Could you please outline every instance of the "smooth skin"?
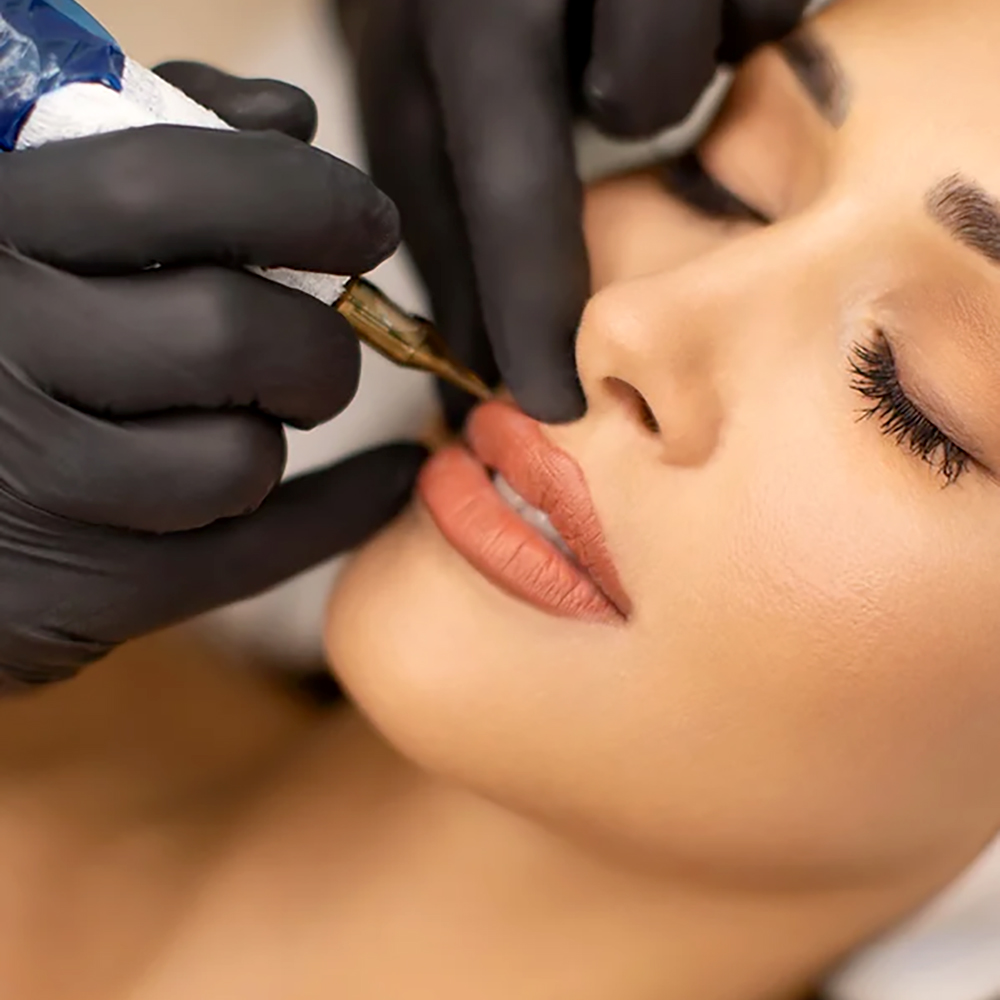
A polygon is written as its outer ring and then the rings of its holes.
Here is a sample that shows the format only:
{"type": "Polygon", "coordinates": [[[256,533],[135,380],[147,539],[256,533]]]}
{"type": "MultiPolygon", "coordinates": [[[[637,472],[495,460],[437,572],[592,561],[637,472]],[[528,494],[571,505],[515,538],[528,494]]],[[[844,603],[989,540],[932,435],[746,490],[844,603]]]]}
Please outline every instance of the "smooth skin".
{"type": "MultiPolygon", "coordinates": [[[[83,697],[106,673],[8,710],[0,786],[3,854],[17,861],[19,897],[8,909],[1,962],[22,997],[176,1000],[193,996],[394,998],[786,1000],[949,882],[1000,829],[1000,675],[996,663],[1000,507],[989,457],[1000,444],[1000,424],[980,383],[1000,371],[987,328],[1000,309],[997,266],[953,239],[925,210],[925,191],[956,171],[1000,191],[991,121],[1000,17],[990,0],[843,0],[811,28],[839,60],[852,100],[839,128],[819,114],[778,49],[762,51],[742,70],[725,114],[701,150],[713,175],[775,222],[713,219],[681,202],[654,171],[609,182],[588,194],[585,222],[595,287],[579,340],[579,371],[591,408],[578,424],[544,429],[582,465],[635,614],[623,628],[555,619],[500,592],[458,558],[417,506],[359,555],[332,599],[327,634],[331,662],[358,708],[293,723],[293,735],[221,760],[219,742],[231,747],[235,693],[220,694],[218,741],[159,699],[146,712],[186,768],[161,749],[123,759],[107,723],[94,731],[83,697]],[[871,337],[875,323],[891,329],[905,386],[981,456],[955,483],[860,415],[865,401],[852,383],[852,343],[871,337]],[[53,946],[88,989],[42,990],[53,946]],[[945,70],[934,87],[925,78],[929,61],[945,70]]],[[[255,698],[253,733],[282,725],[278,703],[255,698]]]]}

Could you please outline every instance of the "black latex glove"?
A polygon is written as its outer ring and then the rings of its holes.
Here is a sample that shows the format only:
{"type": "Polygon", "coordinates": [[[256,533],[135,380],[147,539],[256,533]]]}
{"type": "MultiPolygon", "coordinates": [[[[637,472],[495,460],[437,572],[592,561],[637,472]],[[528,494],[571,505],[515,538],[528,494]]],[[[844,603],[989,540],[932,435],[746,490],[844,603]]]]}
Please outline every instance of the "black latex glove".
{"type": "MultiPolygon", "coordinates": [[[[0,156],[0,685],[6,689],[64,678],[128,639],[262,590],[361,541],[404,504],[424,452],[412,445],[385,447],[275,490],[286,462],[283,424],[309,428],[336,415],[355,395],[360,351],[344,320],[314,299],[245,272],[236,264],[280,265],[340,274],[364,273],[391,252],[398,242],[398,218],[392,203],[356,169],[279,132],[237,133],[157,127],[0,156]]],[[[285,85],[235,80],[203,67],[174,63],[162,73],[237,126],[263,129],[274,125],[304,140],[313,133],[316,110],[307,96],[285,85]]]]}
{"type": "MultiPolygon", "coordinates": [[[[402,213],[405,237],[429,289],[438,323],[461,357],[488,378],[499,372],[523,408],[540,419],[559,422],[581,415],[584,403],[575,373],[572,343],[588,290],[588,267],[581,226],[581,187],[575,172],[573,116],[583,114],[608,133],[632,138],[652,134],[684,118],[711,79],[719,61],[735,61],[761,43],[777,38],[797,23],[807,0],[339,0],[340,11],[358,62],[363,115],[374,179],[394,198],[402,213]]],[[[462,399],[449,395],[451,416],[461,414],[462,399]]]]}

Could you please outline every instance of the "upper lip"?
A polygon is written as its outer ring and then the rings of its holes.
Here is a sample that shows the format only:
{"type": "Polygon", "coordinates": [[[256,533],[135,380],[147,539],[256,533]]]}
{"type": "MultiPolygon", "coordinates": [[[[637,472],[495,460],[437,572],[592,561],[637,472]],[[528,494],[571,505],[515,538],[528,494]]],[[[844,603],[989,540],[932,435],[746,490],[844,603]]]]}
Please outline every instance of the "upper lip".
{"type": "Polygon", "coordinates": [[[546,514],[582,568],[625,619],[631,612],[631,602],[622,585],[610,552],[581,467],[571,455],[552,444],[538,423],[506,403],[491,402],[478,407],[471,416],[467,430],[467,437],[471,450],[484,465],[498,472],[523,499],[546,514]]]}

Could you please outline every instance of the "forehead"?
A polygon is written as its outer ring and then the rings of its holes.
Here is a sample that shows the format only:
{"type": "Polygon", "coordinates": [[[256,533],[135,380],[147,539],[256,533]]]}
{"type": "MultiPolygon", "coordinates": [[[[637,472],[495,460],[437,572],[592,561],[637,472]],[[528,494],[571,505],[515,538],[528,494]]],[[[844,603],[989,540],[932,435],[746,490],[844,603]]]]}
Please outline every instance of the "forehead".
{"type": "MultiPolygon", "coordinates": [[[[995,65],[996,46],[1000,38],[1000,10],[994,0],[836,0],[810,21],[833,41],[849,47],[852,55],[867,61],[871,58],[916,59],[921,66],[925,77],[940,76],[940,71],[959,70],[961,60],[981,55],[983,61],[978,70],[995,65]]],[[[970,65],[968,76],[978,71],[976,66],[970,65]]]]}
{"type": "Polygon", "coordinates": [[[851,103],[841,142],[850,154],[867,154],[895,162],[890,175],[898,182],[911,178],[927,187],[936,180],[956,172],[968,174],[996,193],[1000,186],[1000,2],[986,0],[840,0],[815,20],[815,28],[842,63],[851,103]]]}

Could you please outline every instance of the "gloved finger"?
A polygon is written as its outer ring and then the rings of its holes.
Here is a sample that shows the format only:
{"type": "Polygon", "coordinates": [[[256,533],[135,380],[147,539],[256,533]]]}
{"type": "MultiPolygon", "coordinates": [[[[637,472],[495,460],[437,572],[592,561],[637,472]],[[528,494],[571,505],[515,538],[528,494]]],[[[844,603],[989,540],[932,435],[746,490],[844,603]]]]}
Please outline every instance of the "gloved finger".
{"type": "Polygon", "coordinates": [[[648,135],[684,120],[715,74],[717,50],[722,38],[722,0],[596,0],[592,60],[586,72],[584,90],[590,116],[601,129],[617,136],[634,137],[648,135]]]}
{"type": "MultiPolygon", "coordinates": [[[[73,552],[51,549],[52,538],[61,538],[66,526],[55,518],[13,540],[26,573],[50,573],[57,563],[66,599],[38,601],[39,589],[22,587],[17,580],[0,580],[0,590],[14,626],[0,635],[0,680],[24,687],[66,678],[121,643],[263,591],[346,550],[356,547],[398,513],[407,502],[426,450],[413,444],[394,444],[359,455],[333,467],[280,486],[256,513],[185,533],[160,536],[81,526],[73,552]],[[47,653],[44,671],[36,668],[38,635],[45,635],[47,653]],[[88,623],[88,638],[79,635],[79,622],[88,623]],[[127,617],[119,613],[123,604],[130,608],[127,617]]],[[[26,523],[38,523],[38,512],[25,508],[26,523]]]]}
{"type": "Polygon", "coordinates": [[[254,131],[275,130],[307,143],[314,138],[318,122],[317,108],[311,97],[299,88],[283,82],[267,79],[247,79],[233,76],[203,63],[184,61],[171,61],[155,66],[155,73],[197,102],[210,109],[235,128],[254,131]]]}
{"type": "MultiPolygon", "coordinates": [[[[150,581],[147,610],[137,607],[134,620],[138,635],[259,593],[297,574],[361,544],[398,514],[407,502],[427,451],[419,445],[399,442],[357,455],[335,466],[288,482],[275,491],[255,514],[210,526],[202,531],[142,541],[142,554],[136,565],[137,579],[150,581]]],[[[113,635],[120,642],[128,636],[113,635]]]]}
{"type": "MultiPolygon", "coordinates": [[[[416,5],[408,0],[393,0],[378,17],[367,19],[360,43],[359,92],[372,176],[400,207],[404,238],[430,294],[435,322],[459,359],[492,385],[498,380],[498,373],[479,306],[479,295],[469,242],[447,153],[446,138],[433,90],[415,39],[416,5]]],[[[442,391],[446,418],[452,427],[460,427],[472,402],[464,393],[449,387],[442,391]]]]}
{"type": "Polygon", "coordinates": [[[500,371],[522,408],[545,421],[565,421],[581,415],[584,404],[574,365],[575,334],[590,284],[581,224],[582,190],[576,174],[572,119],[565,62],[563,5],[555,0],[526,0],[505,4],[471,4],[463,0],[441,0],[425,13],[427,45],[443,111],[452,163],[470,236],[484,315],[500,371]]]}
{"type": "Polygon", "coordinates": [[[78,522],[159,533],[199,528],[223,518],[243,514],[258,507],[279,481],[284,471],[286,448],[281,424],[261,415],[239,410],[212,414],[180,412],[114,424],[72,409],[43,393],[20,372],[6,364],[0,367],[0,433],[6,445],[0,458],[0,485],[41,510],[78,522]]]}
{"type": "Polygon", "coordinates": [[[228,132],[167,126],[155,126],[49,145],[0,157],[0,240],[29,256],[81,273],[140,270],[155,264],[168,265],[215,262],[231,265],[283,266],[326,273],[357,274],[370,270],[393,251],[399,242],[399,219],[394,205],[362,172],[330,155],[273,132],[228,132]]]}
{"type": "MultiPolygon", "coordinates": [[[[341,36],[352,59],[357,59],[361,49],[362,39],[372,12],[372,5],[369,0],[327,0],[327,9],[330,17],[341,36]]],[[[387,3],[373,14],[381,20],[386,20],[385,10],[390,10],[389,17],[393,16],[391,3],[387,3]]]]}
{"type": "Polygon", "coordinates": [[[801,19],[809,0],[725,0],[723,11],[723,39],[719,54],[720,60],[727,63],[737,63],[761,45],[778,39],[789,33],[801,19]]]}
{"type": "Polygon", "coordinates": [[[360,346],[345,319],[318,300],[243,271],[213,267],[158,271],[129,277],[82,279],[0,249],[0,302],[6,302],[2,341],[5,355],[24,370],[47,394],[97,416],[123,418],[181,409],[215,410],[237,407],[254,408],[298,428],[308,429],[333,417],[347,406],[356,393],[360,374],[360,346]],[[34,335],[39,328],[49,331],[44,339],[34,335]]]}

